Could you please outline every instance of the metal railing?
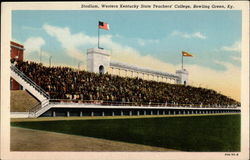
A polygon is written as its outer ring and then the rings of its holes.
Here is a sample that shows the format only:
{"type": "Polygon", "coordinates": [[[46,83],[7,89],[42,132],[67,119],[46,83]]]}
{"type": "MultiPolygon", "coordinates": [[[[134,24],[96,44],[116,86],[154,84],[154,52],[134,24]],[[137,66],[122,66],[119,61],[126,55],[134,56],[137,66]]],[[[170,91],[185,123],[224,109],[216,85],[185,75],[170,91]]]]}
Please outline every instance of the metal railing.
{"type": "Polygon", "coordinates": [[[34,105],[26,110],[27,112],[31,113],[37,110],[41,107],[41,102],[40,101],[34,105]]]}
{"type": "Polygon", "coordinates": [[[45,99],[29,109],[28,111],[30,116],[37,116],[36,114],[41,110],[47,106],[51,104],[53,105],[59,104],[63,104],[72,105],[71,107],[75,106],[76,107],[80,107],[83,105],[93,105],[93,107],[97,105],[106,106],[131,106],[136,107],[134,106],[143,107],[172,107],[176,109],[176,107],[178,107],[182,109],[184,108],[188,109],[189,108],[205,109],[208,108],[227,109],[239,109],[239,106],[232,105],[230,106],[227,105],[227,107],[223,106],[219,106],[209,105],[210,106],[205,105],[201,106],[203,105],[186,104],[158,103],[150,103],[122,102],[107,101],[97,100],[80,100],[60,99],[45,99]]]}
{"type": "Polygon", "coordinates": [[[122,102],[112,101],[94,100],[81,100],[63,99],[51,99],[50,98],[49,103],[58,104],[66,104],[83,105],[81,104],[93,105],[112,106],[133,106],[152,107],[176,107],[195,108],[238,108],[241,106],[233,105],[212,105],[194,104],[186,104],[168,103],[164,103],[140,102],[122,102]]]}
{"type": "Polygon", "coordinates": [[[39,86],[32,80],[28,77],[21,71],[13,65],[10,66],[12,67],[10,67],[12,71],[13,71],[17,74],[26,82],[30,85],[41,94],[46,98],[49,99],[50,97],[50,95],[43,90],[45,89],[43,89],[39,86]]]}
{"type": "Polygon", "coordinates": [[[42,108],[45,107],[50,104],[50,103],[48,99],[46,99],[41,102],[39,102],[29,109],[28,110],[29,114],[33,114],[37,112],[42,108]]]}

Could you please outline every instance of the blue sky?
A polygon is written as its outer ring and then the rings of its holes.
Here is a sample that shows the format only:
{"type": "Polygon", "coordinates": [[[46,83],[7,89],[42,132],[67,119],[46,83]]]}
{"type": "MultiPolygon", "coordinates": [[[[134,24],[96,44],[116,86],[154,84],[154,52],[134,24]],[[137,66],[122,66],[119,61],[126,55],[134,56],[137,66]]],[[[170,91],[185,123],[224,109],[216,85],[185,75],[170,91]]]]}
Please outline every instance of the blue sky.
{"type": "MultiPolygon", "coordinates": [[[[110,31],[100,30],[101,37],[100,41],[101,47],[112,51],[112,55],[111,59],[143,66],[154,67],[152,68],[173,72],[181,66],[181,51],[186,51],[194,55],[194,58],[184,58],[184,64],[193,76],[192,82],[220,90],[222,83],[216,84],[217,88],[213,86],[216,79],[204,78],[200,78],[202,74],[195,76],[195,73],[207,70],[207,74],[222,80],[223,76],[228,78],[223,83],[223,85],[230,81],[232,72],[238,72],[234,76],[240,77],[241,55],[241,37],[242,19],[241,11],[237,10],[198,10],[192,11],[180,10],[176,11],[172,10],[158,11],[135,11],[131,10],[127,11],[115,10],[96,11],[90,10],[86,11],[68,10],[39,10],[16,10],[12,12],[12,40],[22,43],[25,47],[25,59],[30,60],[39,61],[39,52],[43,54],[42,61],[47,64],[50,55],[54,64],[74,66],[76,67],[81,60],[82,65],[86,65],[86,52],[88,48],[97,47],[97,28],[98,20],[109,23],[110,27],[110,31]]],[[[234,84],[229,84],[223,87],[232,86],[238,89],[238,98],[240,87],[240,79],[236,79],[234,84]]]]}
{"type": "MultiPolygon", "coordinates": [[[[47,51],[53,54],[58,54],[57,59],[61,56],[61,62],[68,60],[68,56],[63,56],[63,48],[55,37],[49,35],[43,28],[45,24],[61,28],[68,27],[72,34],[83,33],[92,37],[97,37],[97,24],[98,20],[110,23],[110,31],[101,30],[101,35],[112,35],[112,40],[122,45],[131,47],[139,51],[141,55],[150,55],[163,61],[168,63],[177,64],[181,63],[180,58],[180,54],[182,50],[187,51],[195,55],[195,58],[186,58],[184,63],[191,64],[196,64],[219,70],[227,69],[222,65],[214,62],[219,61],[224,61],[229,62],[235,65],[240,65],[240,62],[234,57],[240,57],[240,53],[236,50],[230,49],[226,50],[225,47],[232,47],[236,43],[240,43],[241,37],[241,11],[13,11],[13,15],[12,24],[13,28],[12,33],[12,39],[16,40],[23,43],[30,37],[41,37],[46,43],[42,46],[42,50],[47,51]]],[[[77,47],[83,51],[87,47],[96,47],[96,45],[92,44],[84,47],[77,47]]],[[[101,47],[113,50],[107,46],[103,45],[101,40],[101,47]]]]}

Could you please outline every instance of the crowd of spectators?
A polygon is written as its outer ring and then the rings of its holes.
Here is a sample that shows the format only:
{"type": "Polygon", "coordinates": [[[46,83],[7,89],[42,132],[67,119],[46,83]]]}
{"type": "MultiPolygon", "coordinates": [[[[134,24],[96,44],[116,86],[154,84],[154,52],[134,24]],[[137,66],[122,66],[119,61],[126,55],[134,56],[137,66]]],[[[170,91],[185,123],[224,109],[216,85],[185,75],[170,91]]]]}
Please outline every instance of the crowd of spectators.
{"type": "Polygon", "coordinates": [[[154,81],[144,80],[137,78],[122,77],[108,74],[98,74],[85,71],[80,71],[67,67],[47,67],[34,62],[23,61],[21,62],[16,62],[15,66],[42,88],[49,94],[51,99],[61,99],[84,100],[97,100],[113,102],[120,102],[131,103],[131,102],[139,104],[145,103],[184,104],[222,105],[224,106],[231,105],[238,105],[240,103],[224,95],[220,94],[213,90],[204,88],[180,85],[154,81]]]}

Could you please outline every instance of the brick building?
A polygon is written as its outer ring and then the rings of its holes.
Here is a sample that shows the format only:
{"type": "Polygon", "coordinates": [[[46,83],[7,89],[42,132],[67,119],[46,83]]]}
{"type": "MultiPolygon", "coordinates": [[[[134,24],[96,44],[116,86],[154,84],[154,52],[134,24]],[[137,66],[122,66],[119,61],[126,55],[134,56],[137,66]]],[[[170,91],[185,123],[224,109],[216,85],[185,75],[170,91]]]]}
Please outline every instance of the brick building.
{"type": "MultiPolygon", "coordinates": [[[[23,61],[24,51],[24,46],[15,42],[11,41],[10,44],[10,57],[11,59],[15,59],[17,61],[23,61]]],[[[11,77],[10,82],[10,86],[11,90],[18,90],[22,89],[22,86],[13,79],[11,77]]]]}

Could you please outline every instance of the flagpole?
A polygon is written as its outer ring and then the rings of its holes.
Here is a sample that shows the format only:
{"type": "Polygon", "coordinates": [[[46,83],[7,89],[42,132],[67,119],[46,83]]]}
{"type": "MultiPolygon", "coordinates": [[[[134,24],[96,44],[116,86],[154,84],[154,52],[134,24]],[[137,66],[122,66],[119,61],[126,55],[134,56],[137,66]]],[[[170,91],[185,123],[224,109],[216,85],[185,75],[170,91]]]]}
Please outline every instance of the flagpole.
{"type": "Polygon", "coordinates": [[[40,63],[42,63],[42,48],[40,48],[40,63]]]}
{"type": "Polygon", "coordinates": [[[98,21],[98,49],[100,48],[99,45],[100,42],[99,41],[100,41],[99,38],[100,33],[99,32],[100,32],[99,23],[98,21]]]}
{"type": "Polygon", "coordinates": [[[182,55],[182,71],[183,69],[183,53],[182,55]]]}

